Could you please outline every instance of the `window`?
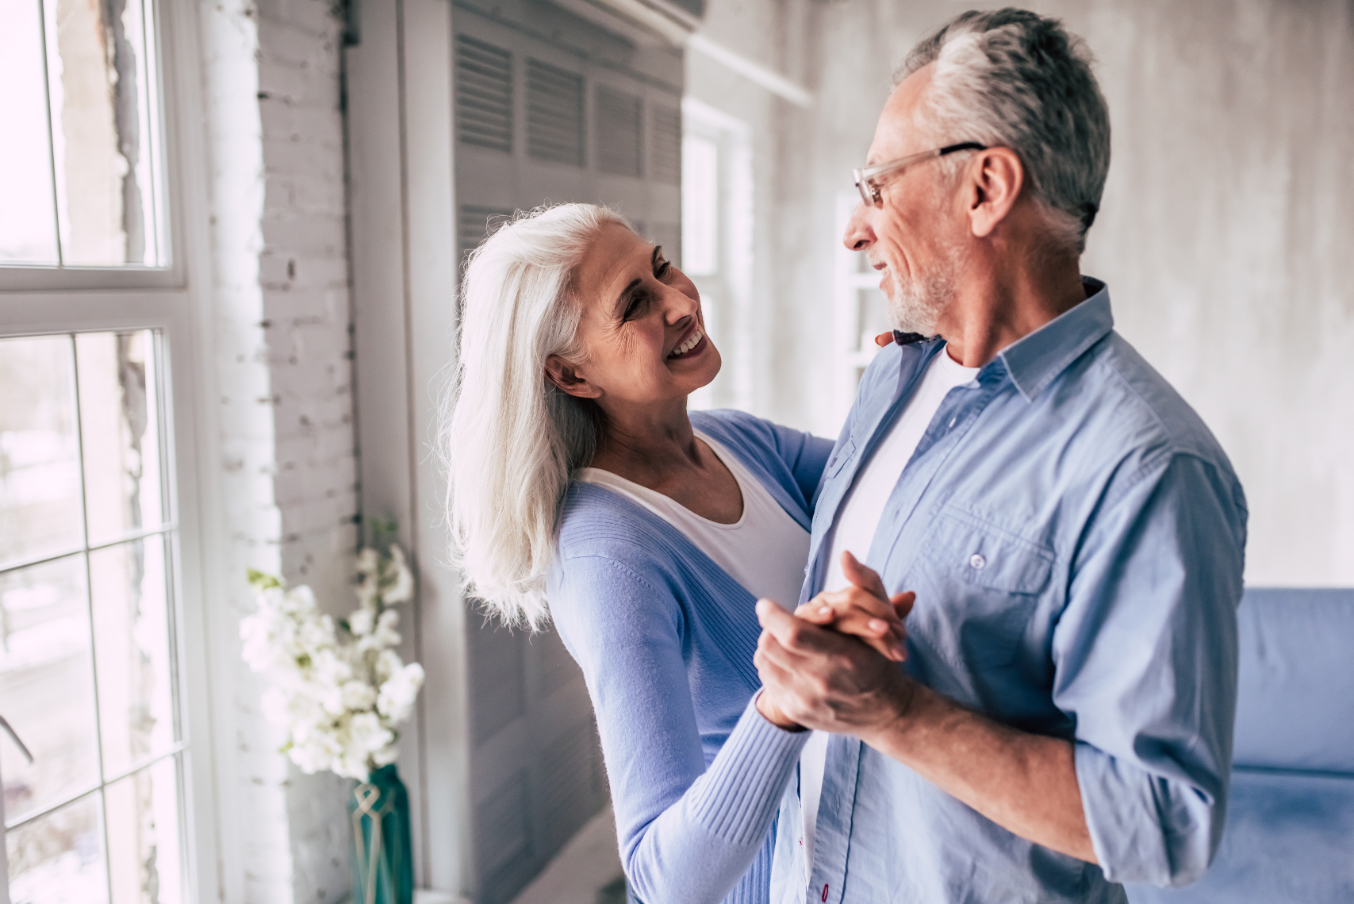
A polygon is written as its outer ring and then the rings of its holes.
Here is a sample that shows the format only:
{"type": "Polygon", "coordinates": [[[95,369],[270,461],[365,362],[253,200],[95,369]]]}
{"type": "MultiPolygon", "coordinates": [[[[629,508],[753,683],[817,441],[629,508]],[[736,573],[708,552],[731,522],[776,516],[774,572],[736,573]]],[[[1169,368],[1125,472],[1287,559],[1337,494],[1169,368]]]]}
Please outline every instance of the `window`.
{"type": "Polygon", "coordinates": [[[0,154],[0,263],[52,266],[163,266],[168,260],[164,207],[156,70],[153,64],[154,24],[144,1],[111,4],[58,0],[17,0],[6,5],[5,26],[0,32],[0,81],[7,97],[0,105],[9,126],[0,154]]]}
{"type": "Polygon", "coordinates": [[[0,339],[0,711],[32,753],[30,763],[8,739],[0,745],[10,897],[13,902],[48,900],[108,901],[179,900],[181,893],[179,755],[183,749],[178,721],[170,572],[174,535],[166,501],[157,335],[145,330],[0,339]]]}
{"type": "MultiPolygon", "coordinates": [[[[865,253],[849,250],[838,242],[834,257],[833,347],[832,352],[833,372],[832,403],[814,427],[823,435],[833,435],[845,419],[854,400],[861,377],[878,350],[874,342],[874,336],[890,329],[887,299],[878,287],[879,274],[871,269],[865,253]]],[[[835,200],[837,234],[842,235],[861,196],[854,190],[837,192],[835,200]]]]}
{"type": "Polygon", "coordinates": [[[167,903],[198,899],[213,861],[193,855],[189,787],[203,787],[207,755],[191,762],[192,738],[205,736],[205,672],[198,629],[188,643],[180,561],[185,537],[177,516],[191,485],[184,478],[191,456],[178,455],[172,397],[192,398],[190,372],[173,373],[174,350],[190,361],[192,336],[185,274],[174,263],[169,171],[174,132],[160,72],[160,36],[169,30],[168,8],[145,0],[12,0],[0,33],[0,109],[10,127],[0,147],[0,663],[0,712],[32,757],[0,730],[0,810],[6,873],[0,879],[0,899],[19,904],[59,901],[167,903]]]}
{"type": "Polygon", "coordinates": [[[751,134],[748,124],[689,96],[682,101],[681,203],[682,211],[680,261],[683,270],[700,292],[705,322],[725,361],[719,375],[707,386],[691,394],[689,408],[733,407],[747,410],[755,408],[754,336],[758,336],[753,309],[754,225],[752,219],[754,179],[751,134]]]}

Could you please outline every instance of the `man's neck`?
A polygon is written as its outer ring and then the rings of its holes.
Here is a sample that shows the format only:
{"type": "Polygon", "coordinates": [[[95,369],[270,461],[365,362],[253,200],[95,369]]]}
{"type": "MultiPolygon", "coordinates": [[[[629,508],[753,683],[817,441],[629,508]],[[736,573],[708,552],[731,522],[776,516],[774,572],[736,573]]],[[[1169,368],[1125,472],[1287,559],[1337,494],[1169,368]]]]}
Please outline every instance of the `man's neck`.
{"type": "Polygon", "coordinates": [[[994,358],[1000,351],[1071,309],[1086,298],[1077,257],[1069,255],[1043,262],[1042,266],[1030,263],[1028,258],[1003,265],[999,261],[969,268],[974,277],[961,287],[953,304],[949,306],[937,326],[952,359],[966,367],[980,367],[994,358]]]}

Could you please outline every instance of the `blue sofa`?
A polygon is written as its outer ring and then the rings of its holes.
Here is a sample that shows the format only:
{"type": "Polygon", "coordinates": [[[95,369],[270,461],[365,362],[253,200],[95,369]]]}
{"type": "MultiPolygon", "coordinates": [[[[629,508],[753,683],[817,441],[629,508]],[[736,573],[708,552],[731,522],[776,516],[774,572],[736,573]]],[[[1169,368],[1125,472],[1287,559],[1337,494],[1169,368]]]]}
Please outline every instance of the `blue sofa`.
{"type": "Polygon", "coordinates": [[[1248,589],[1239,608],[1240,678],[1232,779],[1224,839],[1209,872],[1197,883],[1177,890],[1129,885],[1131,904],[1351,904],[1354,900],[1354,590],[1248,589]]]}

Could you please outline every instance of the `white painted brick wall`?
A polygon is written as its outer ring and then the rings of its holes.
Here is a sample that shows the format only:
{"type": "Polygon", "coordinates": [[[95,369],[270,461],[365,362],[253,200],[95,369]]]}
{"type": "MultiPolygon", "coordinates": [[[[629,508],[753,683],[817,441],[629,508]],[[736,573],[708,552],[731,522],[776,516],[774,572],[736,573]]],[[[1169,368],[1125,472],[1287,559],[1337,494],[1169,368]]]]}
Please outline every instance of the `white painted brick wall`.
{"type": "MultiPolygon", "coordinates": [[[[341,27],[329,0],[199,0],[212,175],[213,307],[220,449],[219,468],[230,549],[217,551],[241,577],[230,595],[232,623],[253,608],[243,576],[245,565],[281,572],[291,583],[309,583],[326,609],[345,614],[353,604],[349,581],[356,535],[357,500],[340,72],[341,27]]],[[[277,752],[283,733],[262,719],[258,703],[262,685],[240,661],[237,636],[217,638],[222,675],[230,679],[232,705],[221,731],[234,742],[221,765],[238,818],[223,828],[236,834],[224,844],[236,854],[225,861],[244,875],[228,877],[225,886],[241,890],[245,904],[332,904],[348,894],[347,782],[328,775],[304,776],[277,752]]]]}

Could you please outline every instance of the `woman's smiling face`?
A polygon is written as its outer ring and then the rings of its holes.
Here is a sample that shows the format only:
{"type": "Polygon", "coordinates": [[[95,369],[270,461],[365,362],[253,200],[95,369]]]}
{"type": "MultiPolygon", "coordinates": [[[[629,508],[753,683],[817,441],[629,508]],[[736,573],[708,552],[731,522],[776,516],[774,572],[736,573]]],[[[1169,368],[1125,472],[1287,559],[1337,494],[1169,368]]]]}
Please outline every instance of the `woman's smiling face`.
{"type": "Polygon", "coordinates": [[[682,398],[713,380],[721,366],[720,355],[705,332],[699,294],[693,283],[663,256],[661,247],[649,244],[623,225],[607,224],[598,233],[574,275],[574,292],[582,309],[577,338],[583,354],[570,362],[553,355],[546,363],[550,378],[563,390],[577,396],[594,398],[607,414],[682,398]]]}

